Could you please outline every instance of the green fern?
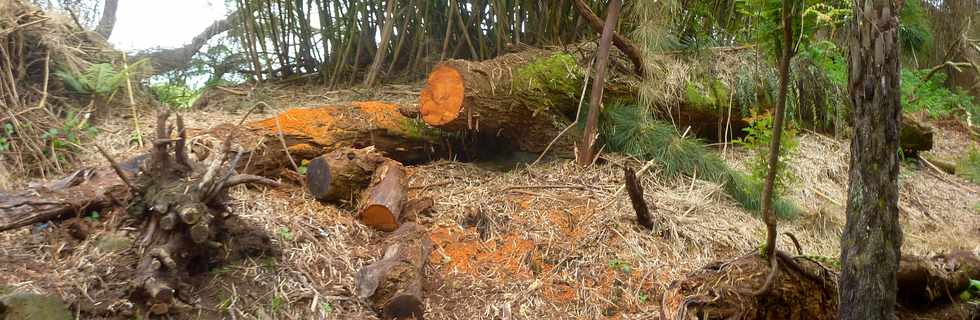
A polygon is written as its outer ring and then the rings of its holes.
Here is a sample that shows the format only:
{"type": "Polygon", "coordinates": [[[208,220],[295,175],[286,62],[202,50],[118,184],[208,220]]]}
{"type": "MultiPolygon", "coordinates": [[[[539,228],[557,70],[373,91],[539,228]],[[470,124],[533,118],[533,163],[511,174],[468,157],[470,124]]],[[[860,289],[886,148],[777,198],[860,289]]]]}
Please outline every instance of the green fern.
{"type": "Polygon", "coordinates": [[[967,154],[957,163],[956,172],[959,175],[976,184],[980,184],[980,150],[972,147],[967,154]]]}
{"type": "MultiPolygon", "coordinates": [[[[689,176],[722,184],[726,192],[743,207],[754,212],[760,212],[761,181],[730,168],[721,158],[697,139],[679,136],[670,124],[655,120],[650,113],[642,108],[630,105],[610,105],[603,111],[600,129],[600,137],[609,149],[647,160],[656,160],[662,164],[665,177],[689,176]]],[[[789,201],[777,198],[774,202],[774,211],[779,218],[791,218],[796,216],[802,211],[796,205],[789,201]]]]}
{"type": "Polygon", "coordinates": [[[145,59],[132,64],[125,68],[116,70],[112,64],[107,63],[93,64],[79,74],[64,70],[55,71],[55,75],[60,78],[71,91],[82,94],[101,96],[109,96],[115,92],[126,78],[131,70],[142,65],[146,61],[145,59]]]}

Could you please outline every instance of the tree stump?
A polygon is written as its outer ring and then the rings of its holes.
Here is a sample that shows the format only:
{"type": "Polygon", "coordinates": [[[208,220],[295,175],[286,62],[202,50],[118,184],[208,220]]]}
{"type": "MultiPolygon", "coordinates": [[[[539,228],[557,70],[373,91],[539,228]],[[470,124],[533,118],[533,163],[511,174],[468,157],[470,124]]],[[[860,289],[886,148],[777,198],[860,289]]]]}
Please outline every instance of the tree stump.
{"type": "Polygon", "coordinates": [[[355,277],[357,298],[369,302],[375,310],[381,313],[383,319],[424,319],[423,285],[425,277],[424,270],[434,246],[428,235],[422,227],[414,223],[405,223],[385,239],[385,250],[383,258],[359,270],[355,277]]]}
{"type": "Polygon", "coordinates": [[[170,114],[169,110],[160,113],[157,120],[156,137],[149,156],[131,185],[125,177],[120,176],[132,189],[133,196],[128,209],[129,214],[142,223],[139,247],[140,257],[131,292],[132,300],[146,304],[151,314],[168,314],[174,306],[183,306],[182,297],[189,286],[185,280],[192,275],[206,271],[222,254],[223,242],[228,235],[224,221],[231,216],[226,205],[229,187],[245,183],[257,183],[269,185],[278,185],[273,181],[261,177],[236,173],[235,168],[242,158],[242,151],[237,152],[231,160],[226,162],[224,157],[230,150],[230,141],[225,141],[221,154],[217,155],[206,165],[189,159],[186,148],[186,134],[181,116],[176,117],[177,139],[171,139],[171,128],[166,124],[170,114]]]}

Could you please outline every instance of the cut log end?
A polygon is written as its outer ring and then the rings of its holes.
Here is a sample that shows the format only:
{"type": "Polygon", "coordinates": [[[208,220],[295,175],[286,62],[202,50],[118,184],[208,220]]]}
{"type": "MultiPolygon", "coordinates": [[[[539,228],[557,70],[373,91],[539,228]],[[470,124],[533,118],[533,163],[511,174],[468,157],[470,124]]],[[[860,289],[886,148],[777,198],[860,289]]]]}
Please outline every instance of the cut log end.
{"type": "Polygon", "coordinates": [[[431,125],[437,126],[449,123],[459,117],[462,110],[465,90],[463,78],[459,71],[452,67],[445,64],[436,67],[431,73],[427,81],[427,84],[421,93],[420,112],[425,122],[431,125]]]}
{"type": "Polygon", "coordinates": [[[361,214],[361,221],[366,225],[376,229],[388,232],[396,230],[398,226],[397,220],[392,211],[383,205],[377,204],[373,204],[364,208],[361,214]]]}

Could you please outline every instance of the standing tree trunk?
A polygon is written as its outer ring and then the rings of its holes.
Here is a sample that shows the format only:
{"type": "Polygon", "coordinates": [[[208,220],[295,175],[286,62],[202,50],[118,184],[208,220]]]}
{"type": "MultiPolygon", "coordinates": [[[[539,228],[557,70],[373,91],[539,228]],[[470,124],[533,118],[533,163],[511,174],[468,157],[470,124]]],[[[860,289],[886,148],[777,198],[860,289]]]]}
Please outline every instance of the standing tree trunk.
{"type": "Polygon", "coordinates": [[[107,40],[109,39],[116,23],[116,16],[119,0],[105,0],[101,17],[99,23],[95,29],[95,32],[107,40]]]}
{"type": "Polygon", "coordinates": [[[617,23],[622,5],[621,0],[611,0],[609,6],[598,49],[596,61],[596,72],[590,99],[590,105],[586,125],[578,151],[577,160],[579,165],[587,166],[591,163],[594,156],[593,150],[597,135],[597,128],[599,113],[601,109],[602,92],[605,85],[605,74],[607,67],[612,36],[615,31],[615,27],[617,23]]]}
{"type": "Polygon", "coordinates": [[[844,320],[855,319],[894,319],[897,288],[896,274],[899,264],[902,233],[899,222],[897,177],[899,172],[898,150],[899,146],[901,109],[900,102],[900,65],[898,44],[898,14],[900,7],[890,0],[867,0],[854,2],[852,26],[849,56],[849,87],[851,102],[854,109],[854,135],[852,139],[846,224],[841,241],[842,272],[839,280],[840,294],[840,318],[844,320]]]}
{"type": "Polygon", "coordinates": [[[378,49],[375,55],[374,60],[365,78],[364,85],[368,87],[373,86],[379,71],[387,52],[387,48],[393,31],[395,6],[396,0],[388,0],[385,15],[385,19],[378,49]]]}
{"type": "Polygon", "coordinates": [[[776,218],[772,210],[772,202],[774,190],[775,178],[778,173],[778,165],[784,117],[784,113],[788,88],[790,60],[794,54],[791,17],[791,6],[790,1],[784,1],[781,10],[783,29],[783,36],[781,44],[782,51],[779,68],[780,78],[778,97],[773,123],[772,139],[769,147],[768,168],[762,195],[762,211],[767,229],[766,256],[771,260],[772,264],[776,263],[774,254],[776,247],[776,218]]]}

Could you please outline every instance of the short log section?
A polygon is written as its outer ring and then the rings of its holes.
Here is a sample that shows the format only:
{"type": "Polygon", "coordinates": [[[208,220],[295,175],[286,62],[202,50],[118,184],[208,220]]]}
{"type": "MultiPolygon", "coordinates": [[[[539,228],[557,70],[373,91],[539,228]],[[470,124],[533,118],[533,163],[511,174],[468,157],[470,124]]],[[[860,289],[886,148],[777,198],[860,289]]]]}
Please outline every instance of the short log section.
{"type": "Polygon", "coordinates": [[[356,293],[358,298],[369,303],[377,312],[381,313],[383,319],[424,319],[424,303],[423,288],[425,267],[434,246],[424,228],[414,223],[405,223],[385,239],[385,249],[383,258],[359,270],[355,277],[356,285],[356,293]]]}
{"type": "Polygon", "coordinates": [[[359,219],[366,225],[381,231],[394,231],[400,226],[402,209],[406,198],[407,181],[404,167],[396,161],[390,160],[379,166],[372,177],[371,184],[363,193],[359,214],[359,219]]]}

